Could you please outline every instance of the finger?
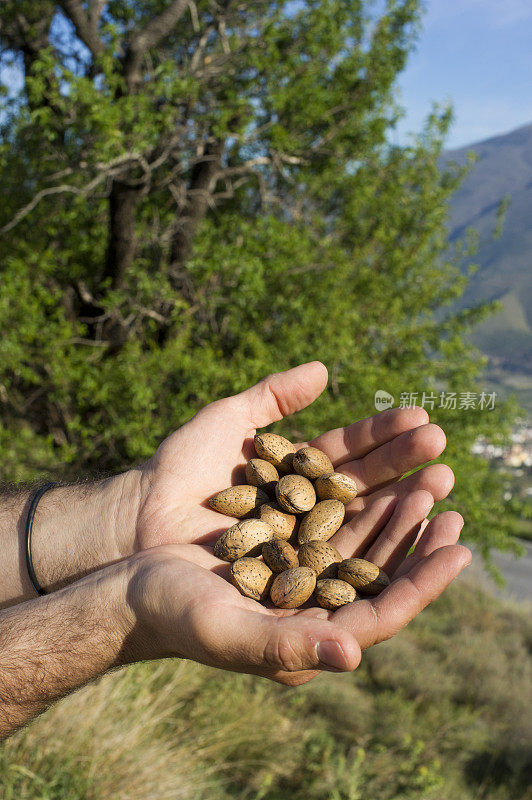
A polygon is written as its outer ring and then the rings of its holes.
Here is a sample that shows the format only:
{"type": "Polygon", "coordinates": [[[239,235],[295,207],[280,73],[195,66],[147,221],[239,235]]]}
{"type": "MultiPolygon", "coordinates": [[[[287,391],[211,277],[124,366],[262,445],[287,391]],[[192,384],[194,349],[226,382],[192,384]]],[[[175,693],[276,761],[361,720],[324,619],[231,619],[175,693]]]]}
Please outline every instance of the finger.
{"type": "Polygon", "coordinates": [[[442,547],[455,544],[459,539],[461,530],[464,524],[464,521],[461,515],[453,511],[447,511],[436,515],[426,526],[421,535],[413,553],[398,567],[394,577],[395,578],[407,573],[410,568],[436,550],[442,547]]]}
{"type": "Polygon", "coordinates": [[[360,661],[361,654],[355,637],[343,628],[328,620],[299,615],[280,617],[270,614],[260,614],[245,608],[233,608],[229,615],[226,608],[212,613],[210,620],[205,620],[203,615],[195,623],[195,638],[208,642],[208,650],[202,660],[215,666],[224,665],[229,669],[256,673],[276,679],[282,674],[311,670],[348,671],[355,669],[360,661]],[[202,626],[205,630],[205,636],[201,630],[202,626]]]}
{"type": "Polygon", "coordinates": [[[355,516],[349,519],[329,541],[340,553],[344,558],[348,558],[365,553],[371,546],[391,518],[398,502],[397,496],[390,494],[378,498],[355,516]]]}
{"type": "Polygon", "coordinates": [[[356,636],[362,650],[393,636],[403,628],[443,591],[471,561],[471,552],[458,544],[438,549],[413,566],[409,572],[391,583],[387,589],[374,599],[360,601],[340,609],[332,616],[335,622],[343,625],[356,636]]]}
{"type": "Polygon", "coordinates": [[[374,491],[410,471],[438,457],[444,450],[446,443],[445,434],[439,426],[429,423],[402,434],[372,451],[362,459],[349,462],[338,468],[339,472],[346,474],[355,480],[359,495],[374,491]]]}
{"type": "Polygon", "coordinates": [[[444,499],[450,492],[454,484],[454,474],[450,468],[442,464],[428,466],[409,476],[365,497],[357,498],[346,508],[346,522],[330,541],[345,558],[366,552],[391,518],[398,501],[417,491],[427,492],[436,502],[444,499]]]}
{"type": "Polygon", "coordinates": [[[454,473],[446,464],[434,464],[426,466],[403,479],[394,482],[381,489],[364,496],[356,497],[346,508],[348,518],[355,515],[380,498],[391,497],[401,498],[416,490],[424,490],[429,492],[437,502],[447,497],[454,485],[454,473]]]}
{"type": "Polygon", "coordinates": [[[351,460],[361,458],[377,447],[393,439],[402,433],[428,423],[429,419],[427,412],[423,408],[414,407],[410,408],[390,409],[342,428],[335,429],[322,434],[308,444],[320,449],[328,455],[335,467],[351,460]]]}
{"type": "Polygon", "coordinates": [[[287,371],[273,374],[268,376],[255,385],[233,398],[239,402],[247,416],[253,429],[260,428],[268,425],[302,409],[309,405],[322,393],[326,386],[328,377],[326,368],[320,361],[314,361],[296,367],[287,371]]]}
{"type": "Polygon", "coordinates": [[[421,523],[430,512],[434,504],[434,498],[426,491],[417,491],[408,495],[399,501],[390,520],[365,555],[365,558],[381,567],[388,576],[393,575],[398,566],[406,557],[410,548],[415,542],[421,523]]]}

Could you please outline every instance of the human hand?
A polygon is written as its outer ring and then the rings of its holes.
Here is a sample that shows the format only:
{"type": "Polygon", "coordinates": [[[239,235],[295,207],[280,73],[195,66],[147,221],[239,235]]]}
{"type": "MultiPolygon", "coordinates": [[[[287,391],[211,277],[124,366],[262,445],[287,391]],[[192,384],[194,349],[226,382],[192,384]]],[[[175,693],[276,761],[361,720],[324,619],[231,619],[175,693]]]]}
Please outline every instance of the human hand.
{"type": "MultiPolygon", "coordinates": [[[[323,390],[328,379],[325,367],[317,361],[269,377],[241,394],[212,403],[164,441],[153,457],[141,467],[101,481],[57,488],[45,494],[39,504],[33,535],[33,556],[39,582],[49,591],[68,584],[87,573],[159,544],[197,544],[212,541],[233,522],[230,517],[223,518],[208,506],[207,498],[230,484],[244,481],[244,462],[253,455],[253,437],[255,430],[309,405],[323,390]]],[[[373,526],[384,521],[400,498],[415,490],[427,490],[437,501],[445,497],[453,486],[452,470],[441,464],[427,466],[401,481],[401,475],[439,456],[445,445],[445,437],[440,427],[430,424],[423,408],[390,410],[345,427],[324,433],[311,443],[327,452],[337,469],[354,477],[360,493],[346,509],[347,524],[351,526],[350,542],[354,545],[370,544],[373,526]],[[358,513],[372,508],[370,515],[358,513]]],[[[18,495],[5,518],[6,532],[18,528],[10,543],[10,554],[5,553],[0,605],[16,603],[35,594],[20,562],[28,507],[32,494],[25,490],[18,495]]]]}
{"type": "Polygon", "coordinates": [[[428,524],[414,555],[402,563],[433,503],[446,495],[453,485],[452,471],[443,465],[431,465],[400,481],[402,474],[438,456],[445,445],[444,433],[429,421],[423,409],[392,410],[347,427],[329,432],[310,442],[328,453],[337,469],[355,478],[361,494],[346,508],[346,523],[331,541],[345,557],[362,554],[384,567],[394,580],[380,598],[360,601],[333,614],[320,609],[289,611],[268,609],[238,593],[226,580],[230,567],[214,557],[211,546],[221,531],[233,522],[211,510],[205,499],[231,483],[243,482],[243,463],[253,455],[252,438],[256,429],[308,405],[325,387],[326,373],[322,365],[314,363],[270,377],[240,395],[211,404],[167,440],[143,469],[143,488],[137,527],[137,550],[151,549],[131,596],[151,647],[155,636],[159,655],[177,654],[223,668],[256,673],[290,684],[303,683],[320,669],[354,669],[363,648],[394,634],[446,587],[471,558],[468,550],[452,547],[459,535],[461,517],[448,511],[428,524]],[[317,644],[329,641],[329,664],[317,652],[317,644]]]}
{"type": "MultiPolygon", "coordinates": [[[[254,455],[253,438],[256,430],[306,407],[320,395],[327,383],[327,371],[321,363],[313,362],[266,378],[245,392],[213,403],[201,410],[193,419],[167,438],[149,461],[133,474],[139,479],[139,502],[135,525],[123,525],[119,549],[121,557],[161,544],[199,544],[211,542],[234,521],[213,511],[205,500],[233,483],[245,483],[244,463],[254,455]]],[[[386,521],[398,500],[417,490],[426,490],[436,500],[442,500],[451,490],[454,479],[451,469],[441,464],[427,466],[403,480],[399,480],[404,474],[439,456],[445,447],[445,435],[439,427],[429,423],[427,413],[421,408],[389,410],[348,426],[324,433],[310,443],[327,453],[338,471],[349,474],[357,483],[359,495],[345,508],[353,546],[369,545],[375,526],[386,521]],[[360,511],[373,508],[372,513],[356,521],[360,511]]]]}
{"type": "Polygon", "coordinates": [[[346,528],[331,539],[344,556],[365,555],[387,569],[393,580],[379,597],[354,602],[333,613],[319,608],[288,610],[269,608],[241,595],[227,580],[230,566],[214,557],[211,546],[169,545],[156,547],[128,560],[136,565],[127,594],[127,605],[134,617],[129,646],[124,650],[126,662],[172,656],[184,657],[218,668],[261,675],[287,685],[300,685],[310,680],[322,669],[339,672],[354,670],[360,662],[362,650],[395,634],[439,594],[470,561],[468,549],[455,545],[463,520],[454,512],[441,513],[427,524],[422,520],[433,499],[426,491],[415,491],[400,501],[386,524],[382,525],[368,552],[364,546],[353,549],[349,544],[349,532],[346,528]],[[423,530],[412,555],[404,559],[404,553],[423,530]]]}

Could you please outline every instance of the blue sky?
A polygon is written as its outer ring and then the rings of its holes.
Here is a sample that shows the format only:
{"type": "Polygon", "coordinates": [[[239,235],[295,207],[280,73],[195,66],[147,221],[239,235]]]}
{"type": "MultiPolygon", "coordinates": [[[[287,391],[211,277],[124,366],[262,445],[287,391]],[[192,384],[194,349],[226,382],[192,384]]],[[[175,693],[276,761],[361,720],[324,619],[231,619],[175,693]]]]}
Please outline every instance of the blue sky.
{"type": "Polygon", "coordinates": [[[409,131],[418,132],[433,102],[454,101],[455,119],[447,147],[459,147],[532,122],[532,0],[427,0],[423,29],[416,52],[412,53],[406,70],[399,82],[400,92],[398,98],[408,115],[399,128],[400,139],[409,131]]]}

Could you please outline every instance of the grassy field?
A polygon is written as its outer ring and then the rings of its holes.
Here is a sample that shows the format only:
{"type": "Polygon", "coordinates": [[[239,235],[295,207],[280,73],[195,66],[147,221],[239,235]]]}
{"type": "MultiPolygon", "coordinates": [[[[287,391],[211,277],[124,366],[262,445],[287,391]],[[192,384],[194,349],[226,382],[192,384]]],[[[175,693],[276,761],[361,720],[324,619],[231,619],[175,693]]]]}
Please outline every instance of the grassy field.
{"type": "Polygon", "coordinates": [[[185,662],[148,663],[107,676],[61,702],[26,729],[5,742],[0,753],[0,799],[5,800],[301,800],[361,800],[366,798],[420,800],[530,800],[532,796],[532,620],[529,611],[498,601],[468,585],[456,585],[397,638],[366,653],[361,669],[351,675],[325,675],[301,689],[291,690],[251,677],[226,674],[185,662]]]}

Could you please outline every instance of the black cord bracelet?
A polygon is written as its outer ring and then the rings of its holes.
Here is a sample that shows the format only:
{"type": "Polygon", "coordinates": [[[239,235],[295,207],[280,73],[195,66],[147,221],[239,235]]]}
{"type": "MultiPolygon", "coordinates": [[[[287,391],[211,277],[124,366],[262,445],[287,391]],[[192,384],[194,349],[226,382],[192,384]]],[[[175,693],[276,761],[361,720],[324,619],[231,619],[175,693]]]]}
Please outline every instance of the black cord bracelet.
{"type": "Polygon", "coordinates": [[[28,513],[25,530],[25,546],[26,564],[29,577],[34,588],[38,595],[44,595],[48,593],[41,587],[37,579],[33,566],[31,551],[31,537],[34,518],[37,506],[42,496],[50,489],[59,484],[51,482],[44,485],[37,490],[32,500],[28,513]]]}

